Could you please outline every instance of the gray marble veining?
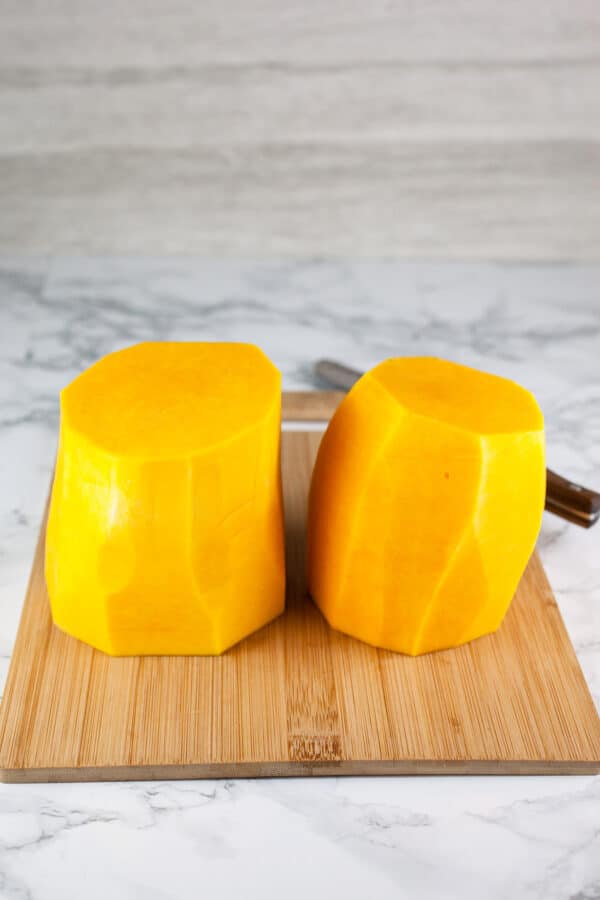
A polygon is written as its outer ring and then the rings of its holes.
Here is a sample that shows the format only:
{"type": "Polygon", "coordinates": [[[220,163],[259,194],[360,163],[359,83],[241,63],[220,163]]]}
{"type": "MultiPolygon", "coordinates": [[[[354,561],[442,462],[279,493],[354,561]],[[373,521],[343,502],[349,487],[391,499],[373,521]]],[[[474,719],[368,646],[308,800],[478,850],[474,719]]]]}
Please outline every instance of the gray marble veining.
{"type": "MultiPolygon", "coordinates": [[[[5,259],[0,262],[0,668],[4,682],[55,450],[59,389],[100,355],[140,339],[240,339],[258,342],[282,369],[285,388],[314,387],[310,362],[324,354],[364,368],[391,354],[438,354],[515,378],[536,392],[546,416],[549,463],[558,470],[596,486],[600,477],[600,267],[343,262],[267,263],[148,259],[5,259]]],[[[536,778],[350,779],[124,784],[0,786],[0,898],[39,900],[78,898],[210,898],[338,896],[348,898],[524,898],[589,900],[600,895],[600,778],[536,778]]],[[[586,532],[546,515],[538,546],[596,703],[600,704],[600,530],[586,532]]]]}

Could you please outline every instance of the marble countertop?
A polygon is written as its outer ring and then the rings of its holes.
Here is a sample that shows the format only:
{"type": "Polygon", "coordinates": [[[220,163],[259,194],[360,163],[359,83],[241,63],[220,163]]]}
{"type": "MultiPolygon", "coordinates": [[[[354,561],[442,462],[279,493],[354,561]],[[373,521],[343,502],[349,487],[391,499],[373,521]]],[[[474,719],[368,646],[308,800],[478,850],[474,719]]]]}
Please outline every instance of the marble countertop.
{"type": "MultiPolygon", "coordinates": [[[[281,368],[286,389],[314,388],[310,361],[326,355],[364,368],[387,356],[424,353],[445,356],[514,378],[536,392],[546,416],[550,467],[596,487],[600,482],[600,267],[330,262],[286,263],[167,260],[3,259],[0,265],[0,684],[4,683],[55,451],[59,388],[102,354],[141,339],[240,339],[259,343],[281,368]]],[[[524,898],[588,900],[600,897],[600,777],[405,778],[399,777],[0,786],[0,898],[15,900],[173,898],[340,898],[524,898]]],[[[595,701],[600,706],[600,527],[586,532],[546,514],[538,546],[595,701]]]]}

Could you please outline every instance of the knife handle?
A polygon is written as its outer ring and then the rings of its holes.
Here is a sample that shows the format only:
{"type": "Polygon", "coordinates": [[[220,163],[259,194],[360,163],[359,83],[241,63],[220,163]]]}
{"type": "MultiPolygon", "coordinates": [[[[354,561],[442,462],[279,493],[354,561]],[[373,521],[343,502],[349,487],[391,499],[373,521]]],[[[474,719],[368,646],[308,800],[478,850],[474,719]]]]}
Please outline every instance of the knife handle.
{"type": "MultiPolygon", "coordinates": [[[[545,507],[547,511],[582,527],[589,528],[594,525],[600,516],[600,494],[564,478],[548,468],[547,473],[545,507]]],[[[362,373],[333,361],[324,359],[315,363],[315,374],[323,381],[338,388],[349,390],[360,377],[362,373]]]]}
{"type": "Polygon", "coordinates": [[[585,528],[590,528],[600,518],[600,494],[566,479],[547,468],[547,477],[545,506],[546,510],[585,528]]]}

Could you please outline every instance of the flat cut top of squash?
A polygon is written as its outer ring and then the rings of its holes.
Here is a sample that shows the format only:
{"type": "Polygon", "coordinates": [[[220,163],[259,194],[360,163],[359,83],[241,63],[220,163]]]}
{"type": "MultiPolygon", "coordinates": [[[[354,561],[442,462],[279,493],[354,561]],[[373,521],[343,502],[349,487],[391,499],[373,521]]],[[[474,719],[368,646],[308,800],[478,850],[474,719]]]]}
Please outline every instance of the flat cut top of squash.
{"type": "Polygon", "coordinates": [[[65,423],[107,453],[150,459],[174,458],[201,452],[233,438],[264,420],[280,397],[280,373],[257,346],[244,343],[192,342],[144,342],[107,355],[76,378],[61,394],[61,410],[65,423]]]}
{"type": "Polygon", "coordinates": [[[432,357],[405,357],[389,359],[372,369],[365,377],[375,380],[403,407],[417,414],[478,434],[490,434],[536,431],[544,428],[543,416],[533,394],[511,380],[448,361],[432,357]]]}

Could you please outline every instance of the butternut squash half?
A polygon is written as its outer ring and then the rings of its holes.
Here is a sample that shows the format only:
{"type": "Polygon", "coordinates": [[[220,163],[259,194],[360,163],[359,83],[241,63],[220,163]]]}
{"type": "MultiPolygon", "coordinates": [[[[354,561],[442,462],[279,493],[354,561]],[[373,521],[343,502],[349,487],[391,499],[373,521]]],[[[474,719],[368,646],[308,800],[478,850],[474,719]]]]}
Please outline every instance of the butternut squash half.
{"type": "Polygon", "coordinates": [[[404,358],[387,360],[362,377],[343,400],[322,439],[311,483],[308,525],[308,578],[310,592],[330,625],[375,646],[414,655],[455,646],[494,631],[501,624],[535,543],[540,527],[545,495],[544,431],[542,414],[532,394],[508,380],[435,358],[404,358]]]}
{"type": "Polygon", "coordinates": [[[281,402],[280,374],[259,349],[245,343],[143,343],[104,357],[62,391],[59,451],[48,522],[45,571],[54,623],[68,633],[112,655],[155,654],[218,654],[283,612],[285,592],[283,521],[279,462],[281,402]]]}

